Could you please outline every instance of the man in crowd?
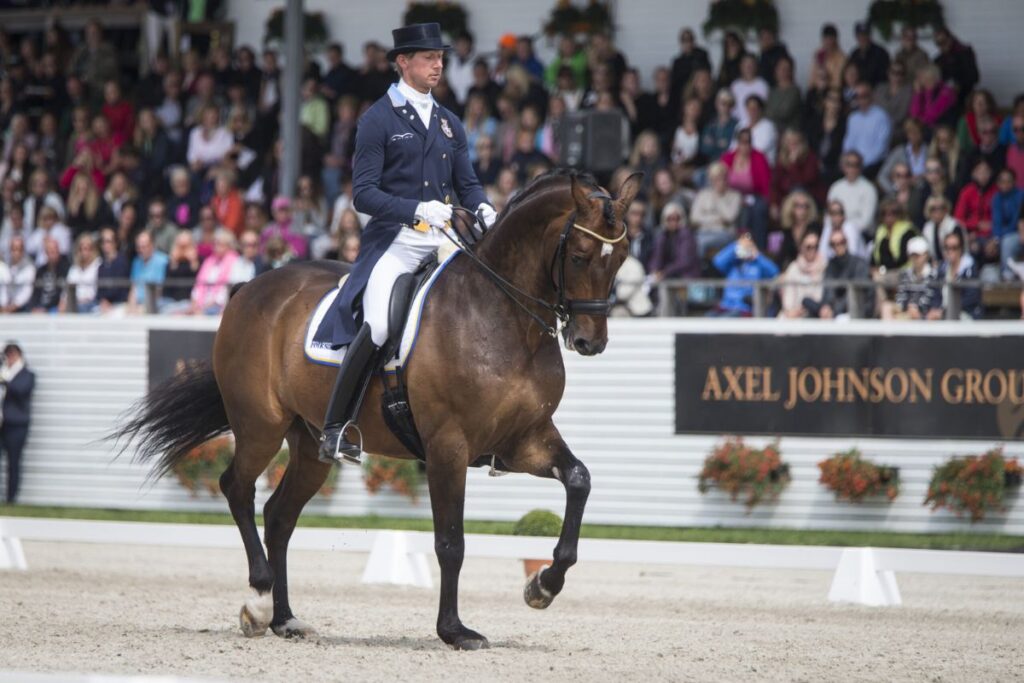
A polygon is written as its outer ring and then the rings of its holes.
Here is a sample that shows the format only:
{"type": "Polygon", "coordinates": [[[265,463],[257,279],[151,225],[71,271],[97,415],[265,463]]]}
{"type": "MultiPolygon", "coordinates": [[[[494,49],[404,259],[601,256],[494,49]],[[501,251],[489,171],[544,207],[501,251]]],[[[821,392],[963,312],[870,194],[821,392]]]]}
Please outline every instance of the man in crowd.
{"type": "Polygon", "coordinates": [[[0,450],[6,456],[7,462],[6,503],[11,504],[16,503],[20,486],[22,453],[27,439],[31,416],[31,399],[35,384],[35,375],[26,365],[20,346],[15,342],[6,342],[0,364],[0,450]]]}
{"type": "Polygon", "coordinates": [[[869,236],[873,233],[875,216],[878,200],[877,190],[874,185],[861,174],[862,162],[861,155],[855,151],[844,153],[841,162],[843,176],[830,187],[827,197],[829,202],[836,200],[843,205],[847,219],[851,222],[864,234],[869,236]]]}
{"type": "Polygon", "coordinates": [[[850,113],[843,142],[843,152],[856,151],[862,159],[864,176],[874,178],[886,156],[891,135],[891,124],[885,111],[874,102],[873,90],[869,82],[861,82],[856,87],[856,110],[850,113]]]}
{"type": "Polygon", "coordinates": [[[165,279],[169,260],[166,253],[155,248],[149,232],[141,232],[136,239],[136,256],[132,264],[130,277],[132,283],[129,298],[129,307],[132,312],[139,313],[144,312],[147,301],[147,286],[151,284],[162,285],[165,279]]]}
{"type": "Polygon", "coordinates": [[[934,41],[940,52],[935,58],[935,63],[940,69],[943,82],[951,82],[956,86],[958,99],[958,107],[962,109],[967,98],[980,80],[979,73],[974,50],[971,46],[963,44],[953,35],[948,27],[939,27],[934,32],[934,41]]]}
{"type": "MultiPolygon", "coordinates": [[[[864,259],[850,253],[848,239],[841,230],[834,230],[829,236],[829,246],[833,254],[824,272],[824,280],[857,280],[866,281],[870,279],[869,263],[864,259]]],[[[856,295],[861,306],[860,315],[865,318],[873,318],[874,300],[873,290],[849,288],[845,286],[826,286],[817,316],[824,319],[848,318],[851,314],[851,300],[856,295]]]]}
{"type": "Polygon", "coordinates": [[[778,40],[777,30],[767,27],[762,27],[758,33],[760,52],[758,73],[772,88],[776,85],[775,74],[776,66],[781,59],[786,58],[793,61],[785,44],[778,40]]]}
{"type": "Polygon", "coordinates": [[[670,104],[670,110],[677,117],[682,101],[682,93],[696,69],[711,69],[709,56],[706,50],[696,45],[695,35],[692,29],[688,27],[680,31],[679,40],[681,49],[680,53],[673,61],[671,71],[670,104]]]}
{"type": "Polygon", "coordinates": [[[873,87],[886,80],[890,61],[889,55],[885,49],[871,40],[871,33],[870,26],[865,22],[858,22],[855,26],[855,37],[857,45],[851,52],[849,58],[851,63],[855,64],[858,68],[861,79],[865,80],[873,87]]]}

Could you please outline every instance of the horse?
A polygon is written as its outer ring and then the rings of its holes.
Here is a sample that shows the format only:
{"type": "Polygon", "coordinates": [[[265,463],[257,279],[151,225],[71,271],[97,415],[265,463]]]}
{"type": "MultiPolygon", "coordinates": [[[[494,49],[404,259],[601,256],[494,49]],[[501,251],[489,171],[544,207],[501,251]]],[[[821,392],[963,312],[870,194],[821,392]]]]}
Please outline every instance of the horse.
{"type": "MultiPolygon", "coordinates": [[[[614,199],[587,175],[564,172],[538,177],[510,202],[472,251],[458,253],[434,282],[423,311],[415,351],[406,366],[409,400],[423,447],[441,582],[436,632],[454,650],[488,648],[488,639],[463,624],[458,613],[458,582],[464,555],[463,516],[467,468],[481,456],[494,457],[509,471],[556,479],[563,484],[566,497],[564,521],[550,564],[528,578],[523,597],[531,608],[547,608],[563,588],[567,570],[575,564],[583,512],[590,490],[590,473],[561,437],[552,420],[564,391],[565,375],[557,328],[569,349],[588,356],[602,353],[608,341],[606,314],[614,276],[628,253],[624,214],[640,188],[640,173],[627,179],[614,199]]],[[[268,628],[281,637],[301,637],[316,632],[292,613],[287,591],[287,547],[301,510],[322,485],[331,466],[317,459],[318,434],[335,371],[305,360],[302,341],[312,310],[348,267],[336,262],[304,262],[270,271],[239,288],[226,305],[214,343],[212,363],[195,364],[152,390],[113,434],[123,452],[134,446],[136,460],[154,461],[151,476],[166,474],[195,447],[230,430],[235,434],[235,457],[218,480],[246,550],[252,594],[242,606],[238,620],[245,636],[261,636],[268,628]],[[255,483],[286,438],[290,455],[285,474],[264,507],[266,555],[255,522],[255,483]]],[[[382,416],[380,383],[372,382],[358,417],[366,452],[396,458],[414,458],[388,428],[382,416]]]]}

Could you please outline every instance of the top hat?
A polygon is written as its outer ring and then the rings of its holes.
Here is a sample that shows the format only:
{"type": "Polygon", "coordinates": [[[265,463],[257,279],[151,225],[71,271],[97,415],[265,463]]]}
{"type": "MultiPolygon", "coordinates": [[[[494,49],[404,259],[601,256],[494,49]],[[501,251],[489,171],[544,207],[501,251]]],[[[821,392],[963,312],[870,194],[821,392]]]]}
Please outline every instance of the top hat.
{"type": "Polygon", "coordinates": [[[441,35],[440,23],[433,22],[429,23],[413,24],[392,30],[394,44],[394,48],[388,52],[387,57],[389,61],[395,61],[398,54],[420,51],[449,50],[450,46],[443,43],[441,35]]]}

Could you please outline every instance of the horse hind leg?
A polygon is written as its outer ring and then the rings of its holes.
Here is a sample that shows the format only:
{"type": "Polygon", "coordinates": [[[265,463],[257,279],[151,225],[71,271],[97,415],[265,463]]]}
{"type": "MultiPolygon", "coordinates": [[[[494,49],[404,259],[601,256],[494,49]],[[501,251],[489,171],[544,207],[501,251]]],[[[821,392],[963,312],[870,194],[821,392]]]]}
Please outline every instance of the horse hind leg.
{"type": "Polygon", "coordinates": [[[236,445],[234,458],[220,478],[220,487],[228,502],[231,513],[239,530],[247,556],[249,575],[249,585],[255,593],[242,606],[239,616],[241,630],[246,637],[262,636],[266,631],[273,616],[273,603],[271,592],[274,582],[274,576],[266,557],[255,521],[255,483],[279,449],[284,437],[284,429],[274,430],[268,428],[261,432],[254,429],[236,432],[236,445]]]}
{"type": "Polygon", "coordinates": [[[302,509],[323,484],[332,466],[319,461],[317,457],[318,444],[302,424],[297,422],[288,434],[289,460],[283,479],[264,507],[265,538],[270,564],[275,578],[273,586],[273,618],[269,625],[275,634],[284,638],[303,637],[314,634],[314,629],[294,616],[289,605],[287,581],[287,551],[290,538],[302,509]]]}

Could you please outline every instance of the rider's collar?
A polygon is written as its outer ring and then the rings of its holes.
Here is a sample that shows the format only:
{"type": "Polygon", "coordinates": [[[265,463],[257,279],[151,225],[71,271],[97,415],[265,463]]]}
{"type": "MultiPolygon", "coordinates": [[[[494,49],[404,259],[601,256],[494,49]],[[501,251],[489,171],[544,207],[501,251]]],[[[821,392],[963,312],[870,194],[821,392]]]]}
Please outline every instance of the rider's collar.
{"type": "Polygon", "coordinates": [[[401,106],[408,102],[422,106],[428,103],[432,105],[436,103],[430,93],[422,93],[416,90],[401,78],[397,83],[390,86],[388,93],[394,107],[395,106],[401,106]]]}

